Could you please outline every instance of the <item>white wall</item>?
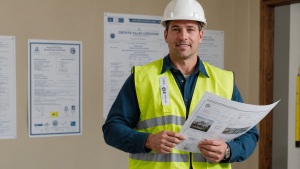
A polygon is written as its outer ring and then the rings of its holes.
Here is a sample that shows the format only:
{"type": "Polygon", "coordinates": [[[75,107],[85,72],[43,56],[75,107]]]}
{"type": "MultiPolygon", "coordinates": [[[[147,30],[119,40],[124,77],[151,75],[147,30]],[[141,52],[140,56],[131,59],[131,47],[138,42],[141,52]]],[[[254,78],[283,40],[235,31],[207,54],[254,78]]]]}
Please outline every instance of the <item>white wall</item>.
{"type": "Polygon", "coordinates": [[[292,4],[290,7],[290,49],[289,76],[289,93],[288,116],[288,169],[299,169],[300,167],[300,148],[296,148],[295,145],[295,121],[296,101],[295,103],[296,97],[296,77],[298,73],[298,68],[300,65],[300,10],[300,3],[296,4],[292,4]]]}
{"type": "Polygon", "coordinates": [[[274,92],[273,101],[282,100],[275,108],[273,114],[273,139],[272,162],[272,169],[279,169],[286,168],[289,169],[300,169],[300,148],[295,148],[295,122],[296,100],[296,80],[298,72],[298,68],[300,65],[300,32],[299,34],[300,26],[300,3],[277,7],[275,9],[274,57],[274,92]]]}

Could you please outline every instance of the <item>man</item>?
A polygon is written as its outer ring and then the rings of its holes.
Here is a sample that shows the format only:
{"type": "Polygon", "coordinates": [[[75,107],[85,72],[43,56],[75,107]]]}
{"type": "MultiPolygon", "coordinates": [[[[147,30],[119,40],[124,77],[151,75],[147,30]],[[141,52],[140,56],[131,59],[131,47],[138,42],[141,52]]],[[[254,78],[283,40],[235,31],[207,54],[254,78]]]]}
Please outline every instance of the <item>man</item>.
{"type": "Polygon", "coordinates": [[[176,150],[174,147],[186,138],[179,132],[184,123],[201,98],[205,91],[208,91],[226,98],[239,102],[243,102],[239,92],[234,82],[234,77],[232,72],[222,70],[201,61],[197,54],[198,44],[201,43],[203,36],[203,29],[206,25],[206,21],[204,16],[204,12],[200,4],[195,0],[172,0],[165,9],[162,25],[166,28],[164,35],[165,40],[169,48],[169,55],[162,59],[143,66],[134,67],[130,76],[124,84],[111,109],[103,128],[104,138],[107,144],[126,152],[130,152],[129,159],[129,168],[140,168],[147,169],[159,168],[202,169],[211,168],[218,169],[231,168],[230,163],[245,160],[251,155],[255,148],[258,140],[258,133],[255,126],[245,134],[230,142],[226,143],[220,139],[212,139],[201,141],[198,146],[202,154],[193,153],[176,150]],[[162,98],[167,99],[167,103],[164,102],[162,98]]]}

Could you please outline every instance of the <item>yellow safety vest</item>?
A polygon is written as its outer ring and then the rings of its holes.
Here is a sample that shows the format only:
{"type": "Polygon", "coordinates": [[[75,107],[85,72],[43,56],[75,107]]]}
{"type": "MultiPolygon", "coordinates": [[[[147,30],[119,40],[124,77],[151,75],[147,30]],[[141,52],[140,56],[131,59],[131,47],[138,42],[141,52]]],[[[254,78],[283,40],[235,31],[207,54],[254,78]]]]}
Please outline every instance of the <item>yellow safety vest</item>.
{"type": "MultiPolygon", "coordinates": [[[[145,132],[154,134],[164,130],[174,131],[178,133],[186,120],[186,108],[179,88],[170,70],[168,70],[162,74],[161,73],[163,65],[163,59],[161,59],[143,66],[137,66],[133,68],[134,72],[134,80],[139,107],[141,112],[139,121],[134,129],[140,132],[145,132]],[[162,103],[159,77],[167,77],[169,94],[169,105],[162,105],[162,103]]],[[[159,154],[152,150],[148,153],[129,154],[129,169],[189,169],[190,165],[191,158],[193,169],[231,169],[231,163],[219,163],[215,164],[207,162],[202,154],[192,153],[177,150],[175,148],[168,154],[159,154]]],[[[190,107],[190,113],[191,113],[203,95],[205,91],[208,91],[228,99],[231,99],[233,93],[234,83],[234,77],[232,72],[225,71],[203,62],[204,65],[209,77],[208,78],[200,72],[196,83],[190,107]]]]}

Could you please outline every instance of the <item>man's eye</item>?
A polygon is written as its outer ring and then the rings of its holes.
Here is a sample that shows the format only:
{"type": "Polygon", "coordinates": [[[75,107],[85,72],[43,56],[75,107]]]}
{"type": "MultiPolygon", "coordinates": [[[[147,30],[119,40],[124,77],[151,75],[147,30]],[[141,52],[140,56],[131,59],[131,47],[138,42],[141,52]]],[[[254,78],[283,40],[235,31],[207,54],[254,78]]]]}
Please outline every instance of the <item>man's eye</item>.
{"type": "Polygon", "coordinates": [[[178,31],[178,29],[173,29],[173,31],[178,31]]]}

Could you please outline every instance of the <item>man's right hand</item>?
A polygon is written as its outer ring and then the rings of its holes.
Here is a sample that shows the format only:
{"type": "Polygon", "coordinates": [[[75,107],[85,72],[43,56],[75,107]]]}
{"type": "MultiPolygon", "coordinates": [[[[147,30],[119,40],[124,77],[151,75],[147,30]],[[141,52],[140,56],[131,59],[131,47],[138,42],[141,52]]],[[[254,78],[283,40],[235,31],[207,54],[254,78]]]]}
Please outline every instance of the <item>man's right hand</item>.
{"type": "Polygon", "coordinates": [[[151,149],[160,154],[168,154],[173,148],[174,147],[182,141],[179,140],[185,140],[185,137],[182,135],[178,133],[170,131],[164,130],[160,132],[155,134],[150,134],[147,139],[145,145],[146,148],[151,149]]]}

